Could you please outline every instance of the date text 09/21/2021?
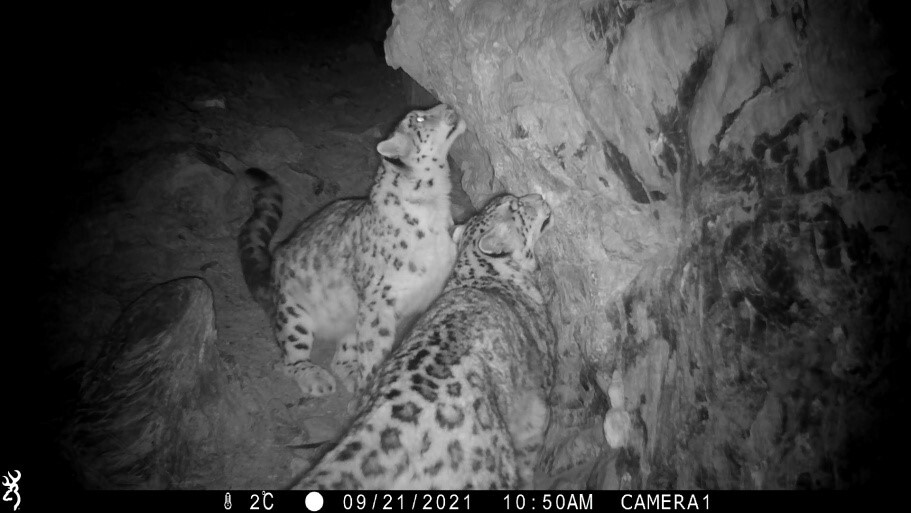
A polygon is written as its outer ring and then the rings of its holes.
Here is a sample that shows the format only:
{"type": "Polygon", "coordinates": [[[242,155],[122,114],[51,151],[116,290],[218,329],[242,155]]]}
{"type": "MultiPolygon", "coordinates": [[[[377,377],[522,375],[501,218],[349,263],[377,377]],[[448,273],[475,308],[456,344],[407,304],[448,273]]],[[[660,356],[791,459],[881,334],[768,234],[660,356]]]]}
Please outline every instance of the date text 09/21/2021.
{"type": "MultiPolygon", "coordinates": [[[[535,493],[507,492],[497,498],[484,493],[480,496],[469,493],[438,493],[392,494],[388,493],[368,494],[344,494],[341,507],[346,510],[410,510],[414,511],[471,510],[474,505],[481,507],[499,505],[507,511],[591,511],[595,509],[594,493],[535,493]]],[[[620,508],[624,510],[705,510],[709,509],[709,494],[675,493],[625,493],[621,495],[612,494],[611,498],[619,501],[620,508]]]]}

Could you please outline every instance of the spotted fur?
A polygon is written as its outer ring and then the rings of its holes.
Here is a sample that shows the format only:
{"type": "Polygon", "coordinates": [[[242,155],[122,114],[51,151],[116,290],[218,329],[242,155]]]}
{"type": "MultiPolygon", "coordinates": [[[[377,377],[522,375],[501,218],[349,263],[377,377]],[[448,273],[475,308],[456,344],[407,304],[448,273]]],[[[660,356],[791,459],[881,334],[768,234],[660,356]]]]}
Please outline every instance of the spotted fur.
{"type": "Polygon", "coordinates": [[[287,375],[295,379],[304,396],[319,397],[336,391],[336,381],[332,374],[309,359],[315,341],[338,341],[331,368],[350,392],[359,389],[390,348],[402,323],[422,312],[440,292],[455,260],[456,248],[451,236],[452,223],[449,194],[451,188],[447,155],[452,143],[465,129],[465,124],[448,105],[440,105],[427,111],[412,111],[399,124],[393,134],[376,147],[383,158],[368,198],[336,201],[301,223],[288,239],[270,253],[269,246],[282,215],[280,185],[260,169],[246,173],[255,184],[254,211],[241,230],[238,240],[242,268],[249,290],[270,316],[287,375]]]}
{"type": "Polygon", "coordinates": [[[298,488],[346,489],[525,488],[532,487],[533,470],[549,421],[548,393],[552,383],[552,342],[556,339],[540,292],[535,283],[536,260],[532,248],[550,219],[551,209],[541,196],[535,194],[519,198],[507,195],[496,199],[464,226],[456,265],[442,295],[429,307],[410,333],[378,369],[377,379],[371,382],[370,393],[346,434],[303,478],[298,488]]]}

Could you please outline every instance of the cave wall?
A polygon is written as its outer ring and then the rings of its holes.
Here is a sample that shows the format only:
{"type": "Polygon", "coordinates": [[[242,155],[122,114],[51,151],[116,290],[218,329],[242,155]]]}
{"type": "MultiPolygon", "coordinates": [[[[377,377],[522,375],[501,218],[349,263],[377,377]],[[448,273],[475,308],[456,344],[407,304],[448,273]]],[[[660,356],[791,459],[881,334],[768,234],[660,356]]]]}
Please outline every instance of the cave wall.
{"type": "Polygon", "coordinates": [[[471,131],[451,152],[461,165],[463,187],[478,207],[499,191],[542,193],[555,209],[555,228],[539,244],[545,284],[552,292],[550,312],[558,333],[559,374],[554,396],[555,417],[541,464],[545,485],[557,487],[738,488],[838,488],[889,483],[888,464],[909,451],[894,417],[908,402],[898,391],[909,381],[899,369],[907,359],[909,336],[909,188],[902,125],[908,117],[905,76],[890,60],[888,16],[865,2],[792,0],[737,1],[500,0],[395,1],[385,49],[388,62],[465,115],[471,131]],[[607,446],[600,421],[610,406],[627,411],[633,428],[620,448],[607,446]],[[608,400],[607,388],[617,370],[624,401],[608,400]]]}

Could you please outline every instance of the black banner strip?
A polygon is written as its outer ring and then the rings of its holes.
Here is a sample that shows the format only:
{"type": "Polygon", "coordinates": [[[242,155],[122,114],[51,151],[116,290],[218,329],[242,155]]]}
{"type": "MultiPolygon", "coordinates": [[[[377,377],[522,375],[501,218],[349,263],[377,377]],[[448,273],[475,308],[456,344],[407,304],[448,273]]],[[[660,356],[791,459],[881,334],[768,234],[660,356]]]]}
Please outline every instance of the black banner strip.
{"type": "MultiPolygon", "coordinates": [[[[653,511],[775,512],[779,510],[804,509],[808,511],[825,511],[829,509],[867,511],[890,500],[888,493],[852,491],[475,491],[327,491],[320,492],[251,490],[200,491],[83,491],[55,493],[52,488],[36,494],[35,488],[20,490],[21,502],[18,511],[27,511],[158,512],[191,511],[195,513],[214,512],[250,512],[269,513],[318,511],[335,512],[431,511],[468,512],[474,511],[529,512],[595,511],[601,513],[616,512],[653,511]]],[[[0,511],[12,511],[12,504],[6,502],[0,511]]]]}

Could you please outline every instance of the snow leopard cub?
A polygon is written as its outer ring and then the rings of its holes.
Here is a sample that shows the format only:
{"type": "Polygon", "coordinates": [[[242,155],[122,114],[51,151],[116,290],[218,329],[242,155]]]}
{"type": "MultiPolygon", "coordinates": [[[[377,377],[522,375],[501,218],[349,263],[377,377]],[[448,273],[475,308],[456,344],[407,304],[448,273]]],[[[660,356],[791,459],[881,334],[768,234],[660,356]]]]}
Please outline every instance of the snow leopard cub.
{"type": "Polygon", "coordinates": [[[451,235],[449,148],[467,126],[450,106],[442,104],[428,110],[412,110],[399,124],[391,136],[376,145],[382,159],[368,198],[337,200],[302,222],[290,236],[272,251],[268,248],[282,216],[282,197],[278,182],[258,169],[247,170],[255,185],[254,210],[240,232],[238,244],[244,277],[252,295],[268,313],[283,357],[284,372],[295,380],[305,397],[318,397],[335,392],[337,382],[330,372],[312,362],[310,356],[314,343],[338,342],[331,367],[348,391],[355,392],[390,350],[402,322],[421,313],[441,291],[455,259],[456,247],[451,235]]]}

